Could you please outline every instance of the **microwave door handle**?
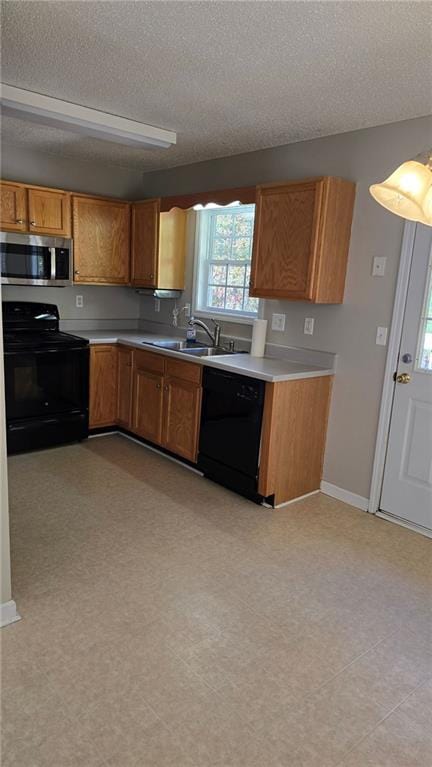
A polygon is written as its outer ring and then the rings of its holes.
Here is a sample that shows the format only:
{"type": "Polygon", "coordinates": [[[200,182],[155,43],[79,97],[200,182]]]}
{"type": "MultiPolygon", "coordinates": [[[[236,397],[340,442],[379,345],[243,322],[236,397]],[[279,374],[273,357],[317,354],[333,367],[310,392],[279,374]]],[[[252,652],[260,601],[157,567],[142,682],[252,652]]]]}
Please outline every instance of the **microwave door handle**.
{"type": "Polygon", "coordinates": [[[56,278],[56,248],[54,247],[50,247],[49,249],[51,257],[51,280],[55,280],[56,278]]]}

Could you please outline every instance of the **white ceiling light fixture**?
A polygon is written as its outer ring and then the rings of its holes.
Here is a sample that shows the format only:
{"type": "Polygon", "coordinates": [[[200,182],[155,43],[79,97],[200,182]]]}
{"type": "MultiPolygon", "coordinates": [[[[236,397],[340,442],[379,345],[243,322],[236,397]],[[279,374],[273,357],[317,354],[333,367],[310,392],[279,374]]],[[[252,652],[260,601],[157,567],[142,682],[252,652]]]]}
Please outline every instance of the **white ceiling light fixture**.
{"type": "Polygon", "coordinates": [[[109,141],[147,149],[155,147],[166,148],[176,144],[176,133],[132,120],[75,104],[5,84],[1,84],[0,101],[3,113],[34,122],[109,141]]]}
{"type": "Polygon", "coordinates": [[[389,211],[405,219],[418,222],[432,226],[432,149],[402,164],[383,182],[372,185],[369,190],[373,198],[389,211]]]}

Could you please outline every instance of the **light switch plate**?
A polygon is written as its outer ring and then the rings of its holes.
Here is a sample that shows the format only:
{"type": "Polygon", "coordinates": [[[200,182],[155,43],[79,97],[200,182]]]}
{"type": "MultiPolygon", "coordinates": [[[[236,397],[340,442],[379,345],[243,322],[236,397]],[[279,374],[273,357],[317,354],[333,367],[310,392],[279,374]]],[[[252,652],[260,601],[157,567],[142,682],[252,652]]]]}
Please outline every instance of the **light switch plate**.
{"type": "Polygon", "coordinates": [[[387,327],[379,327],[381,326],[377,327],[376,340],[376,344],[379,345],[386,346],[388,329],[387,327]]]}
{"type": "Polygon", "coordinates": [[[76,295],[76,308],[83,308],[83,296],[81,295],[76,295]]]}
{"type": "Polygon", "coordinates": [[[385,272],[386,261],[386,257],[382,256],[383,257],[374,257],[373,262],[372,272],[372,276],[384,276],[385,272]]]}
{"type": "Polygon", "coordinates": [[[314,329],[314,318],[305,318],[304,325],[304,334],[306,334],[313,335],[314,329]]]}
{"type": "Polygon", "coordinates": [[[271,326],[272,330],[279,331],[284,331],[285,327],[285,323],[286,315],[284,314],[279,314],[276,313],[272,314],[272,324],[271,326]]]}

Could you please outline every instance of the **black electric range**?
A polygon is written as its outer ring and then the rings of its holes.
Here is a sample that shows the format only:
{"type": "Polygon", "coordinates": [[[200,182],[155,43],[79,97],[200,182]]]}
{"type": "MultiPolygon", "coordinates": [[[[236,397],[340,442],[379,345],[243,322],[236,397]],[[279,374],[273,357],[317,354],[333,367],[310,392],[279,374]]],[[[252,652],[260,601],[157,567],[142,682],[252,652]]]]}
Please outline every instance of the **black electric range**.
{"type": "Polygon", "coordinates": [[[4,333],[4,349],[7,443],[9,454],[82,440],[88,436],[89,358],[89,347],[88,340],[59,331],[59,313],[56,305],[32,302],[4,301],[2,305],[4,333]]]}

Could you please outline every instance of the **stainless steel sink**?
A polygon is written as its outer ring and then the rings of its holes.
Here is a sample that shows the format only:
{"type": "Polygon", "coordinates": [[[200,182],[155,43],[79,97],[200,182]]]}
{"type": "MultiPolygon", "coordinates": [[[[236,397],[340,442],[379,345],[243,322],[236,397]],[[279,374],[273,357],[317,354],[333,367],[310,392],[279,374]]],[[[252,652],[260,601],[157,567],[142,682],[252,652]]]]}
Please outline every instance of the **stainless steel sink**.
{"type": "Polygon", "coordinates": [[[206,348],[193,348],[183,349],[179,350],[184,354],[187,354],[192,356],[205,357],[215,356],[232,355],[240,352],[229,351],[219,347],[208,347],[206,348]]]}
{"type": "Polygon", "coordinates": [[[143,344],[160,348],[177,351],[191,351],[195,352],[204,350],[205,351],[207,347],[199,346],[194,342],[192,342],[185,340],[162,340],[153,342],[149,341],[144,341],[143,344]]]}

